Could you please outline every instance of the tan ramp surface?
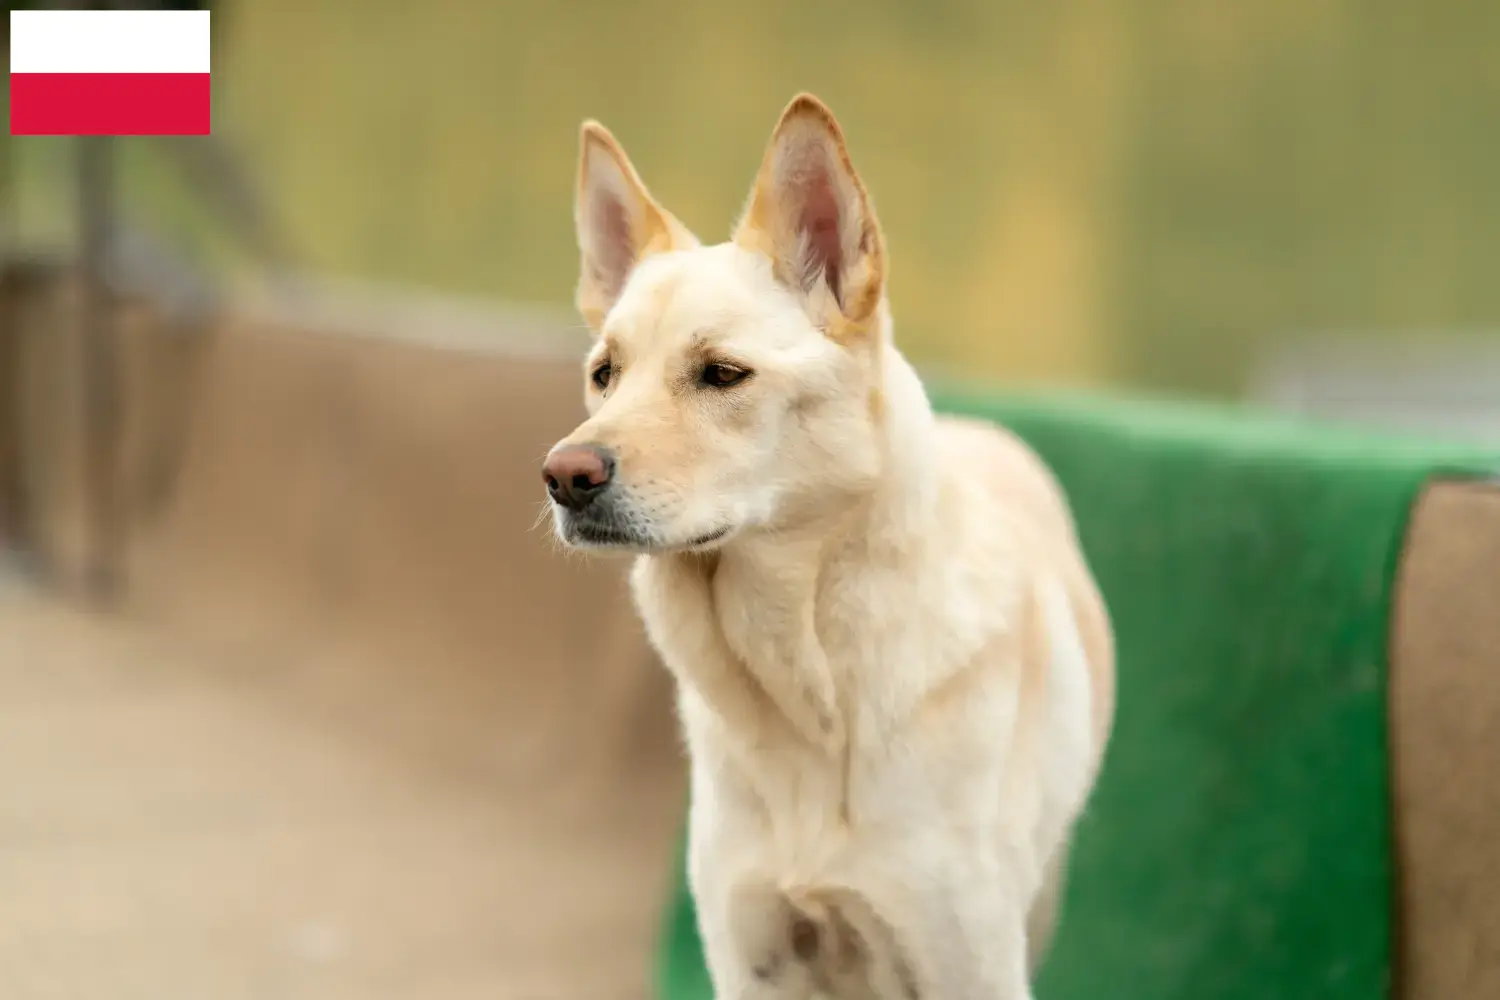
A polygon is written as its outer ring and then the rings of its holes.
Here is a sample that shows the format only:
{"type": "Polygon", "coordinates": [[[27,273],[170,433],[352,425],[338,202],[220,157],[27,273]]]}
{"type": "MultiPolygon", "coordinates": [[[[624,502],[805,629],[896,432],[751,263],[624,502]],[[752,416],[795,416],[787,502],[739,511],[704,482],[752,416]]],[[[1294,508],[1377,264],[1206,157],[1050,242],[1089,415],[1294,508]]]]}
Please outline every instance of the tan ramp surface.
{"type": "MultiPolygon", "coordinates": [[[[578,418],[577,366],[246,324],[175,340],[141,321],[130,328],[126,457],[121,476],[131,524],[131,589],[123,611],[104,617],[37,589],[0,586],[0,997],[30,998],[424,998],[644,998],[685,792],[666,678],[648,653],[623,593],[619,564],[594,565],[555,553],[538,520],[540,455],[578,418]]],[[[64,338],[30,340],[28,483],[48,514],[42,536],[64,586],[77,577],[80,510],[64,338]]],[[[44,326],[66,312],[55,301],[33,306],[30,322],[44,326]]]]}

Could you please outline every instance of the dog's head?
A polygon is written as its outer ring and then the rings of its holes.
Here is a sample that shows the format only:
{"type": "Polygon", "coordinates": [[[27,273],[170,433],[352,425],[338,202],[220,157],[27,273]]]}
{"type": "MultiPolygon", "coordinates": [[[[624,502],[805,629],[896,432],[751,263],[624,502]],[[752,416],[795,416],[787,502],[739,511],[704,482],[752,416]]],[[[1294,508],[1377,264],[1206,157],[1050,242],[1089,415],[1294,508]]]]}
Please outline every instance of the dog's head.
{"type": "Polygon", "coordinates": [[[809,94],[792,100],[776,125],[741,220],[729,242],[706,247],[651,196],[615,138],[596,122],[583,125],[575,218],[582,261],[577,307],[597,336],[584,366],[589,418],[551,450],[543,468],[558,534],[570,546],[644,551],[707,550],[749,531],[786,528],[839,509],[872,483],[879,470],[880,358],[886,331],[884,242],[868,196],[850,161],[840,129],[829,109],[809,94]]]}

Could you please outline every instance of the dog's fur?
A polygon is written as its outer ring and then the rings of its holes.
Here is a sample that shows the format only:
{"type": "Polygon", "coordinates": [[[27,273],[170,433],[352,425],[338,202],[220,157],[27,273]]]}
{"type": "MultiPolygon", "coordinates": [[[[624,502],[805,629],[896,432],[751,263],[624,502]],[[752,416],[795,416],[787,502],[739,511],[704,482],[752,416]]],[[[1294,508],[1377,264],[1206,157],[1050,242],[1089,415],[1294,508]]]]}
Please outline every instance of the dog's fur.
{"type": "Polygon", "coordinates": [[[946,1000],[1030,997],[1030,975],[1051,930],[1072,828],[1092,787],[1112,724],[1114,686],[1111,624],[1079,548],[1066,500],[1045,466],[1017,439],[987,424],[935,417],[916,375],[891,342],[883,235],[834,117],[814,96],[800,95],[782,113],[731,242],[705,247],[650,195],[617,142],[599,123],[584,124],[575,216],[583,263],[577,305],[598,336],[585,366],[589,418],[556,447],[592,444],[614,456],[614,478],[582,513],[554,506],[556,534],[571,547],[637,552],[631,588],[652,640],[677,680],[691,771],[689,875],[715,991],[724,1000],[825,996],[946,1000]]]}

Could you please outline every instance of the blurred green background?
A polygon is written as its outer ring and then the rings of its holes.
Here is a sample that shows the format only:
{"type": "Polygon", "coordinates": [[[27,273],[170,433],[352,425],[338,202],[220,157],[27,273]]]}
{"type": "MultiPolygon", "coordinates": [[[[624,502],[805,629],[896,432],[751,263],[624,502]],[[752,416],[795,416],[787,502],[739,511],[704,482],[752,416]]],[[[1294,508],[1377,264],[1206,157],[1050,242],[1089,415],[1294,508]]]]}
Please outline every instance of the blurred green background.
{"type": "MultiPolygon", "coordinates": [[[[570,208],[578,120],[598,116],[617,133],[657,195],[705,239],[727,235],[776,114],[797,89],[816,91],[838,112],[890,238],[898,338],[916,360],[989,377],[1235,394],[1267,348],[1335,333],[1387,340],[1494,336],[1500,311],[1500,10],[1495,0],[1300,0],[866,3],[482,2],[478,0],[254,0],[215,14],[215,130],[240,143],[307,264],[345,276],[566,308],[576,271],[570,208]]],[[[203,236],[173,174],[135,140],[125,140],[131,206],[197,250],[226,257],[203,236]]],[[[20,139],[23,231],[45,231],[64,220],[66,147],[50,139],[20,139]]]]}

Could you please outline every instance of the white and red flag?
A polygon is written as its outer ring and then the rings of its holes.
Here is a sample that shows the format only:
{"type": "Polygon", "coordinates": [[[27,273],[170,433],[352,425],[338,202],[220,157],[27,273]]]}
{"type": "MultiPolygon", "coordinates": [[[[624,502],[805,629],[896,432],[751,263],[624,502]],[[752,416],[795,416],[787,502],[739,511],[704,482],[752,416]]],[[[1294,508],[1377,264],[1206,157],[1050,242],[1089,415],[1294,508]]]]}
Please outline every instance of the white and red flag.
{"type": "Polygon", "coordinates": [[[10,13],[10,130],[12,135],[172,135],[207,134],[210,130],[210,12],[195,10],[19,10],[10,13]]]}

